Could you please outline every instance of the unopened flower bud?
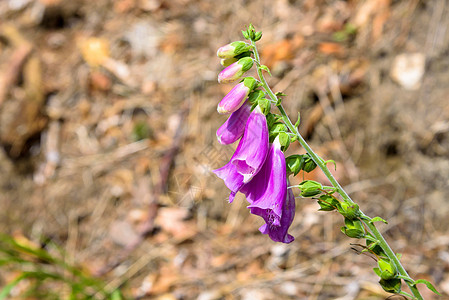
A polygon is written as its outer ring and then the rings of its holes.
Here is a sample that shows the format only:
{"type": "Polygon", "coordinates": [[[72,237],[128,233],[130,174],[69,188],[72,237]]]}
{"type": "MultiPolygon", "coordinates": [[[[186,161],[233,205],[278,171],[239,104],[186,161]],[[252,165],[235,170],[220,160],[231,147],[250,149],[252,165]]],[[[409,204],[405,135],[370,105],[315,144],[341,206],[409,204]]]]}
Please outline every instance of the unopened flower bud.
{"type": "Polygon", "coordinates": [[[224,59],[231,58],[238,55],[242,53],[250,50],[251,46],[248,44],[242,41],[236,41],[219,48],[217,52],[217,56],[224,59]]]}
{"type": "Polygon", "coordinates": [[[252,77],[248,77],[238,84],[222,99],[218,105],[217,110],[220,114],[224,114],[231,113],[237,111],[241,107],[256,84],[256,80],[252,77]]]}
{"type": "Polygon", "coordinates": [[[238,61],[238,59],[234,57],[230,58],[222,59],[221,58],[220,63],[222,66],[227,67],[232,64],[238,61]]]}
{"type": "Polygon", "coordinates": [[[385,280],[391,279],[395,277],[396,275],[397,270],[395,266],[391,261],[383,259],[379,259],[378,261],[378,265],[380,270],[380,277],[385,280]]]}
{"type": "Polygon", "coordinates": [[[346,218],[350,220],[353,220],[359,217],[360,216],[360,212],[358,204],[354,203],[353,204],[346,202],[341,202],[339,209],[338,209],[341,214],[346,218]]]}
{"type": "Polygon", "coordinates": [[[234,81],[238,79],[247,71],[252,67],[253,63],[253,62],[252,58],[248,57],[243,57],[245,58],[242,58],[238,61],[232,64],[227,67],[222,71],[220,73],[218,76],[218,82],[221,83],[229,83],[234,81]]]}

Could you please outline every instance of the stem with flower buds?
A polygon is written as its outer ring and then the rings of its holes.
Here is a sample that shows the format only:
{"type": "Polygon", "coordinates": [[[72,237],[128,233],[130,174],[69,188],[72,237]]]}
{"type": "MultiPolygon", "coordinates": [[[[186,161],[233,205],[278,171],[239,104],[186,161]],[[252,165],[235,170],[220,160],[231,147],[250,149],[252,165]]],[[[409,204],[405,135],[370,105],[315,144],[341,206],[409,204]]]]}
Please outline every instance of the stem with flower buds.
{"type": "MultiPolygon", "coordinates": [[[[329,181],[346,203],[355,204],[355,203],[337,181],[327,167],[325,162],[317,155],[307,143],[293,124],[284,109],[278,98],[272,91],[263,75],[258,52],[254,41],[251,41],[253,48],[254,58],[257,68],[257,72],[262,86],[271,99],[276,105],[279,110],[286,125],[289,129],[296,137],[298,141],[311,157],[317,166],[319,166],[329,181]]],[[[376,227],[372,219],[367,216],[362,212],[361,213],[360,219],[369,229],[378,244],[396,267],[401,279],[403,279],[409,287],[413,295],[414,299],[422,300],[423,298],[416,286],[415,282],[408,274],[396,255],[392,250],[381,233],[376,227]]],[[[412,297],[404,292],[400,292],[403,294],[412,297]]]]}

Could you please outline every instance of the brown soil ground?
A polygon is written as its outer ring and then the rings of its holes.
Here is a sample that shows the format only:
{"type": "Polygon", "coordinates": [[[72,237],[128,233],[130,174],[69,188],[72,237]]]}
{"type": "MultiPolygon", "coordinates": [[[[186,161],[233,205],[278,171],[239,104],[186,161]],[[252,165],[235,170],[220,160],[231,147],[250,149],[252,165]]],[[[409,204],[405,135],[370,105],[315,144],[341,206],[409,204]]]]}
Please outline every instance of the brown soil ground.
{"type": "MultiPolygon", "coordinates": [[[[357,254],[358,242],[341,235],[342,217],[335,213],[317,212],[318,205],[310,199],[299,199],[291,233],[296,239],[291,245],[276,244],[258,232],[262,220],[248,213],[244,198],[240,195],[232,205],[228,204],[226,186],[209,171],[226,163],[234,148],[218,145],[214,132],[226,118],[216,113],[216,105],[232,85],[218,85],[216,77],[221,67],[215,54],[218,47],[241,38],[240,31],[250,22],[265,34],[260,42],[261,60],[273,70],[269,81],[274,90],[286,92],[285,107],[294,120],[301,111],[301,131],[320,156],[337,161],[337,177],[367,215],[384,217],[390,224],[379,226],[394,250],[403,254],[402,261],[412,276],[432,281],[442,293],[449,294],[449,203],[445,192],[449,187],[449,4],[444,0],[412,1],[370,0],[359,1],[285,0],[237,0],[221,1],[199,0],[0,0],[0,231],[36,242],[50,240],[64,249],[66,260],[113,285],[121,285],[128,298],[161,299],[386,299],[371,268],[377,265],[371,257],[357,254]],[[395,58],[416,53],[426,66],[417,86],[410,90],[394,80],[395,58]]],[[[318,172],[291,178],[294,183],[306,178],[324,180],[318,172]]],[[[0,286],[6,283],[10,269],[0,272],[0,286]]],[[[424,299],[437,299],[423,287],[424,299]]],[[[413,76],[413,70],[399,71],[399,76],[413,76]]],[[[297,145],[288,151],[304,153],[297,145]]]]}

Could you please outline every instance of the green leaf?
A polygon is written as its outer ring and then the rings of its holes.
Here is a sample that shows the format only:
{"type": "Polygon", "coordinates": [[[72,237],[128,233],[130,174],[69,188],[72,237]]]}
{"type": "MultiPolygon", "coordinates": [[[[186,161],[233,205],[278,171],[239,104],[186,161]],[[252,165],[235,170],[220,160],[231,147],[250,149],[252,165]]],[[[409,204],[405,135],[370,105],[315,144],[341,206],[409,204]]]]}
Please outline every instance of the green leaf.
{"type": "Polygon", "coordinates": [[[271,76],[272,76],[272,75],[269,69],[266,65],[261,65],[260,68],[261,69],[265,71],[271,76]]]}
{"type": "Polygon", "coordinates": [[[300,119],[301,121],[300,116],[300,112],[298,112],[298,115],[296,123],[294,124],[296,129],[297,128],[298,128],[300,124],[300,119]]]}
{"type": "Polygon", "coordinates": [[[379,222],[385,222],[383,223],[387,224],[389,223],[385,220],[377,216],[377,217],[372,218],[370,221],[370,223],[379,222]]]}
{"type": "Polygon", "coordinates": [[[112,292],[111,296],[111,300],[121,300],[123,299],[120,291],[118,290],[116,290],[112,292]]]}
{"type": "Polygon", "coordinates": [[[422,283],[426,285],[428,289],[435,293],[436,294],[440,296],[442,296],[430,282],[424,279],[420,279],[416,280],[413,284],[413,286],[415,286],[420,283],[422,283]]]}
{"type": "Polygon", "coordinates": [[[381,277],[381,273],[382,273],[380,269],[376,267],[377,268],[373,268],[374,273],[375,272],[378,277],[381,277]]]}
{"type": "Polygon", "coordinates": [[[3,288],[0,292],[0,300],[6,299],[10,293],[11,291],[19,282],[27,277],[26,274],[21,274],[21,275],[3,287],[3,288]]]}

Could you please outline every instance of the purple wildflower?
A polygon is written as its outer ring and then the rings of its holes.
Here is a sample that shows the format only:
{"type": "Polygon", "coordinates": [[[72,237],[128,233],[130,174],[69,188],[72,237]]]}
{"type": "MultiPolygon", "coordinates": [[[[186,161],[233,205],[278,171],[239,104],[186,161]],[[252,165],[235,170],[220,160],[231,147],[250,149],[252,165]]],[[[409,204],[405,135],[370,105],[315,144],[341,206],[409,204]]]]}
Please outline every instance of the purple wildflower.
{"type": "Polygon", "coordinates": [[[218,82],[221,83],[228,83],[233,82],[240,78],[243,74],[251,68],[253,64],[253,59],[250,57],[246,57],[239,59],[237,62],[233,63],[220,72],[218,76],[218,82]]]}
{"type": "Polygon", "coordinates": [[[218,129],[216,134],[218,140],[221,144],[225,145],[233,143],[239,139],[243,134],[245,127],[246,123],[251,112],[250,109],[250,105],[244,103],[237,111],[233,112],[224,124],[218,129]]]}
{"type": "Polygon", "coordinates": [[[242,53],[250,50],[251,46],[248,44],[242,41],[236,41],[221,47],[218,49],[217,54],[218,57],[224,59],[231,58],[242,53]]]}
{"type": "Polygon", "coordinates": [[[217,176],[224,180],[226,186],[231,190],[231,194],[229,198],[230,203],[234,199],[235,195],[245,183],[249,182],[260,170],[266,158],[268,151],[268,128],[265,116],[261,111],[258,105],[249,116],[242,139],[241,139],[235,152],[230,161],[223,167],[213,171],[217,176]]]}
{"type": "Polygon", "coordinates": [[[288,234],[288,230],[293,221],[295,214],[295,198],[292,189],[287,189],[287,193],[286,198],[284,204],[282,208],[282,215],[280,221],[280,226],[274,226],[270,225],[268,220],[264,217],[266,224],[262,225],[259,229],[261,233],[270,235],[269,236],[272,240],[277,242],[288,243],[292,242],[294,239],[293,235],[288,234]]]}
{"type": "Polygon", "coordinates": [[[250,92],[252,91],[256,84],[256,80],[252,77],[248,77],[234,87],[220,102],[217,107],[217,111],[221,114],[225,114],[234,112],[238,110],[243,104],[247,98],[250,92]]]}
{"type": "Polygon", "coordinates": [[[270,238],[275,241],[287,243],[293,241],[293,237],[287,233],[289,227],[293,219],[295,206],[294,197],[287,190],[287,183],[285,158],[278,138],[276,138],[269,151],[263,167],[251,181],[241,187],[240,191],[245,194],[250,205],[248,207],[251,213],[260,216],[265,220],[266,224],[261,227],[260,231],[265,234],[269,234],[270,238]]]}

